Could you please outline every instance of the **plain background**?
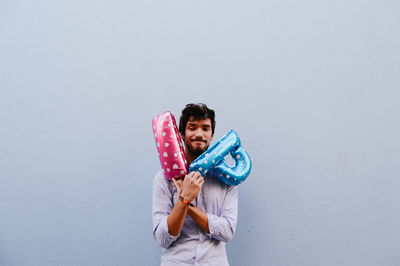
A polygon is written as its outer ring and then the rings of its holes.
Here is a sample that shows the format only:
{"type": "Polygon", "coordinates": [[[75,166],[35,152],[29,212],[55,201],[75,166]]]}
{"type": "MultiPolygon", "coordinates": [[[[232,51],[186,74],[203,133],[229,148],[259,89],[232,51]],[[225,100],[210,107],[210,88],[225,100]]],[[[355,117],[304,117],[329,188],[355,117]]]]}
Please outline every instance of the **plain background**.
{"type": "Polygon", "coordinates": [[[160,169],[151,128],[151,117],[169,109],[179,119],[181,109],[189,102],[204,102],[216,111],[216,140],[231,129],[236,129],[253,162],[252,173],[239,189],[239,219],[235,238],[226,246],[231,265],[400,265],[400,173],[399,169],[400,147],[399,105],[400,71],[400,2],[396,0],[377,1],[353,0],[318,1],[314,0],[229,1],[75,0],[17,0],[0,2],[0,265],[159,265],[161,250],[153,239],[151,220],[151,193],[154,174],[160,169]]]}

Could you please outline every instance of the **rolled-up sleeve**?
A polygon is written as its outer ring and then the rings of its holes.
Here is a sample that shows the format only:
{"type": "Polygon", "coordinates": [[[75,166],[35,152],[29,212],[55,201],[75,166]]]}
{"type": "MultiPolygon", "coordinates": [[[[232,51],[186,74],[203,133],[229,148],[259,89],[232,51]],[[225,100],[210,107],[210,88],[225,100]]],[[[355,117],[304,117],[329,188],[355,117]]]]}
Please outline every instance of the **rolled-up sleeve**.
{"type": "Polygon", "coordinates": [[[168,248],[179,236],[173,236],[169,234],[167,222],[167,218],[173,207],[172,194],[168,187],[168,182],[163,175],[161,171],[155,176],[153,184],[152,205],[153,236],[156,241],[160,246],[164,248],[168,248]]]}
{"type": "Polygon", "coordinates": [[[207,213],[208,219],[208,224],[210,233],[206,236],[220,241],[227,242],[232,239],[235,232],[237,223],[238,207],[238,186],[232,186],[228,187],[226,195],[224,199],[220,214],[218,215],[207,213]]]}

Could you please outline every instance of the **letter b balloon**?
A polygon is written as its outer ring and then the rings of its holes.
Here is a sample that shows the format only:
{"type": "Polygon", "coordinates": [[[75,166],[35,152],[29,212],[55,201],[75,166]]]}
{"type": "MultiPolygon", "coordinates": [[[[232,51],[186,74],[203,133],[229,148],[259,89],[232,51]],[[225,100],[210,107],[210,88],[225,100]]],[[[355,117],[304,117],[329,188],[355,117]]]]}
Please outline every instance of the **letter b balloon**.
{"type": "Polygon", "coordinates": [[[232,130],[224,136],[216,143],[194,161],[190,164],[189,171],[199,171],[203,177],[207,173],[209,173],[220,181],[228,185],[235,186],[243,182],[251,172],[251,160],[248,154],[241,145],[241,142],[237,134],[234,130],[232,130]],[[235,165],[231,167],[225,163],[224,159],[229,153],[235,161],[235,165]]]}

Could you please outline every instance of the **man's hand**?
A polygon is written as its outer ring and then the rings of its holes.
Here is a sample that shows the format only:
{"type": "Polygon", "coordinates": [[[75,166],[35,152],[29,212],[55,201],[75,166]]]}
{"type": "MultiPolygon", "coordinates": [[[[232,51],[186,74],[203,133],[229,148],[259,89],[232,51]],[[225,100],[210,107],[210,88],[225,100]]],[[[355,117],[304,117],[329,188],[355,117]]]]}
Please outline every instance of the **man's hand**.
{"type": "Polygon", "coordinates": [[[181,196],[182,190],[183,179],[179,179],[177,180],[174,178],[172,178],[173,181],[178,193],[178,197],[180,194],[181,196]]]}
{"type": "MultiPolygon", "coordinates": [[[[184,180],[182,179],[177,180],[174,178],[172,179],[177,190],[178,195],[180,195],[187,200],[192,201],[199,193],[204,182],[203,178],[199,172],[192,172],[186,175],[184,180]],[[193,196],[189,198],[189,194],[193,196]]],[[[208,234],[210,233],[208,222],[208,215],[203,211],[195,207],[188,207],[185,212],[186,217],[186,212],[193,218],[204,231],[208,234]]],[[[169,232],[173,235],[177,235],[178,230],[173,226],[172,222],[170,223],[171,220],[167,220],[169,228],[169,232]]]]}
{"type": "MultiPolygon", "coordinates": [[[[199,193],[204,182],[204,178],[201,176],[199,172],[192,172],[185,176],[185,177],[182,183],[181,190],[181,194],[183,198],[189,201],[193,201],[197,196],[199,193]]],[[[174,182],[176,185],[175,181],[174,182]]],[[[179,189],[178,192],[179,194],[179,189]]]]}

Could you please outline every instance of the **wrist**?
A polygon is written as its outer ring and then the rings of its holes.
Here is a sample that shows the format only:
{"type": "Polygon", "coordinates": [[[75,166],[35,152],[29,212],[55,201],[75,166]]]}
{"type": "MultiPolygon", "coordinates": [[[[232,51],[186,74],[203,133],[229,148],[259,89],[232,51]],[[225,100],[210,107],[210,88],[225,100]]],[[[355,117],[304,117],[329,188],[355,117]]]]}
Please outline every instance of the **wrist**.
{"type": "Polygon", "coordinates": [[[193,207],[195,207],[195,205],[191,202],[192,201],[185,198],[181,195],[179,195],[179,200],[185,204],[186,205],[193,207]]]}
{"type": "Polygon", "coordinates": [[[183,190],[179,196],[181,196],[185,199],[190,201],[194,200],[194,197],[193,199],[189,193],[185,193],[183,190]]]}

